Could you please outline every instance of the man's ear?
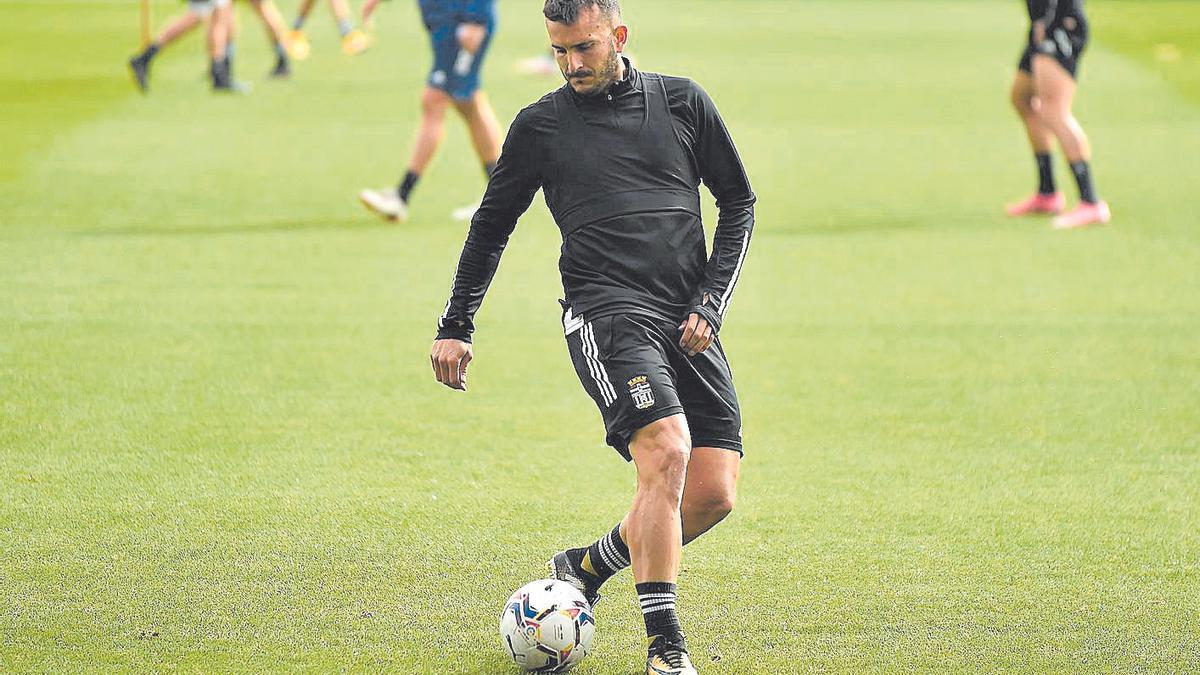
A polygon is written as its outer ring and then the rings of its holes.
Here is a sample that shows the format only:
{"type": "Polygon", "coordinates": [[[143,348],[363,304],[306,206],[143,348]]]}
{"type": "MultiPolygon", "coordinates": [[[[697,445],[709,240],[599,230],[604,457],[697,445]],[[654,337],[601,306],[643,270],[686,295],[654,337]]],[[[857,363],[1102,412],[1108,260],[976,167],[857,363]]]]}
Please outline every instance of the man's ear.
{"type": "Polygon", "coordinates": [[[617,52],[620,53],[623,51],[628,39],[628,27],[622,24],[617,26],[614,30],[614,34],[616,39],[617,52]]]}

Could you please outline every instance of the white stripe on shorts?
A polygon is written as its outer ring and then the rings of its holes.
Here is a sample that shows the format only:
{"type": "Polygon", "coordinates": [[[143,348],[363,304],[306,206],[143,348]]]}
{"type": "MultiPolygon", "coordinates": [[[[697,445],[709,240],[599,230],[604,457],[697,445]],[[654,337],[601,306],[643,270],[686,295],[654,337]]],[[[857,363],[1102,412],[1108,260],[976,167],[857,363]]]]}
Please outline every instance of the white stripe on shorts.
{"type": "Polygon", "coordinates": [[[581,342],[585,356],[589,363],[589,368],[604,401],[606,407],[611,405],[616,399],[615,391],[599,358],[594,336],[594,329],[592,323],[588,322],[583,327],[581,333],[581,342]]]}
{"type": "Polygon", "coordinates": [[[604,405],[607,407],[609,403],[607,396],[607,392],[604,388],[594,360],[590,351],[590,346],[586,338],[586,333],[587,325],[585,324],[579,331],[581,347],[581,351],[590,374],[603,400],[604,405]]]}

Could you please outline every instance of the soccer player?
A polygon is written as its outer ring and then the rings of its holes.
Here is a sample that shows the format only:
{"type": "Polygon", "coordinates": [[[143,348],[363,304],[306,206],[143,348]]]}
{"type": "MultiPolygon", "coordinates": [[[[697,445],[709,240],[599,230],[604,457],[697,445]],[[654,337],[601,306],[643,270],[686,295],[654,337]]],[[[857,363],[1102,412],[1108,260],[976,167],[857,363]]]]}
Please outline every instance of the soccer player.
{"type": "Polygon", "coordinates": [[[1007,207],[1009,216],[1022,216],[1034,214],[1059,214],[1065,206],[1064,195],[1056,189],[1050,152],[1056,138],[1069,162],[1079,190],[1080,202],[1075,209],[1054,219],[1051,225],[1057,229],[1069,229],[1110,222],[1110,208],[1096,193],[1090,167],[1091,151],[1087,137],[1072,112],[1078,64],[1087,43],[1088,25],[1082,0],[1026,0],[1030,21],[1028,41],[1012,86],[1011,99],[1023,122],[1036,159],[1039,175],[1039,188],[1033,196],[1007,207]]]}
{"type": "Polygon", "coordinates": [[[276,78],[285,78],[290,76],[291,72],[287,48],[287,38],[288,34],[282,16],[272,0],[248,0],[254,11],[261,21],[267,34],[267,38],[271,41],[276,58],[276,64],[269,76],[276,78]]]}
{"type": "Polygon", "coordinates": [[[755,197],[729,133],[709,96],[693,80],[637,71],[621,56],[628,37],[617,0],[545,0],[546,26],[566,85],[522,110],[514,120],[481,205],[473,219],[430,354],[437,381],[465,391],[475,316],[515,224],[540,188],[563,237],[559,264],[564,288],[563,323],[569,353],[581,383],[601,411],[608,444],[636,467],[637,485],[631,508],[618,525],[589,545],[556,553],[548,563],[552,575],[575,585],[593,603],[603,582],[631,563],[649,642],[646,672],[653,675],[695,673],[676,611],[676,583],[683,546],[721,521],[733,508],[742,450],[741,414],[730,371],[718,334],[743,267],[753,227],[755,197]],[[702,181],[715,196],[719,213],[711,256],[706,254],[698,187],[702,181]]]}
{"type": "MultiPolygon", "coordinates": [[[[481,88],[480,73],[496,24],[495,0],[420,0],[423,21],[429,33],[433,50],[433,65],[421,97],[422,118],[407,169],[398,186],[376,190],[363,189],[358,198],[368,209],[389,220],[402,222],[406,219],[412,191],[436,152],[444,136],[446,113],[452,106],[467,124],[475,151],[486,175],[491,175],[501,151],[501,128],[489,100],[481,88]]],[[[464,220],[470,219],[478,205],[473,205],[454,210],[454,218],[464,220]]]]}
{"type": "Polygon", "coordinates": [[[206,18],[210,19],[208,31],[208,50],[211,61],[210,72],[214,91],[229,91],[235,89],[227,55],[227,46],[233,20],[230,0],[189,0],[186,12],[168,22],[153,42],[140,54],[130,59],[129,66],[136,83],[142,93],[149,90],[149,71],[151,63],[161,50],[196,27],[206,18]]]}
{"type": "MultiPolygon", "coordinates": [[[[329,0],[342,40],[342,52],[348,55],[354,55],[366,50],[370,45],[370,37],[352,25],[350,8],[347,0],[329,0]]],[[[303,0],[298,10],[293,29],[288,37],[288,44],[291,56],[298,60],[305,60],[310,53],[311,47],[303,27],[317,0],[303,0]]]]}

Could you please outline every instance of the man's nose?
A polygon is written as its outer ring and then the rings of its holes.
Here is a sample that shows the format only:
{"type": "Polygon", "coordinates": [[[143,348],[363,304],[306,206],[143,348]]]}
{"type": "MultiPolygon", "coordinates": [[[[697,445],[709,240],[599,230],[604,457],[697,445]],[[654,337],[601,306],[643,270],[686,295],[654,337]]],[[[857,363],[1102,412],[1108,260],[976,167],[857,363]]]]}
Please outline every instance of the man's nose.
{"type": "Polygon", "coordinates": [[[584,69],[583,58],[578,54],[573,55],[569,54],[568,59],[569,72],[575,72],[584,69]]]}

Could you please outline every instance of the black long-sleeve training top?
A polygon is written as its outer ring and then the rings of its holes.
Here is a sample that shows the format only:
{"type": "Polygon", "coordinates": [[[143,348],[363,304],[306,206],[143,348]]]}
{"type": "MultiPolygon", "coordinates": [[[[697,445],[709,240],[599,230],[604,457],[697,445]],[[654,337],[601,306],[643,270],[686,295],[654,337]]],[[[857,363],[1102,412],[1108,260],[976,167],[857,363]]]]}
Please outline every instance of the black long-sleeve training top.
{"type": "Polygon", "coordinates": [[[1031,23],[1042,22],[1046,28],[1048,33],[1053,31],[1053,29],[1066,27],[1071,30],[1075,30],[1075,26],[1086,33],[1087,21],[1083,6],[1083,0],[1026,0],[1027,7],[1031,23]],[[1074,26],[1066,25],[1068,17],[1074,21],[1074,26]]]}
{"type": "Polygon", "coordinates": [[[524,109],[514,119],[480,207],[473,218],[455,275],[452,294],[438,323],[438,338],[471,339],[474,316],[493,277],[511,232],[540,187],[563,238],[559,265],[569,317],[593,319],[617,313],[639,313],[664,318],[681,318],[696,311],[718,331],[744,263],[753,227],[755,197],[730,135],[709,96],[690,79],[637,72],[626,61],[627,75],[602,96],[581,97],[567,84],[524,109]],[[707,256],[698,189],[701,181],[714,193],[719,211],[712,256],[707,256]]]}

